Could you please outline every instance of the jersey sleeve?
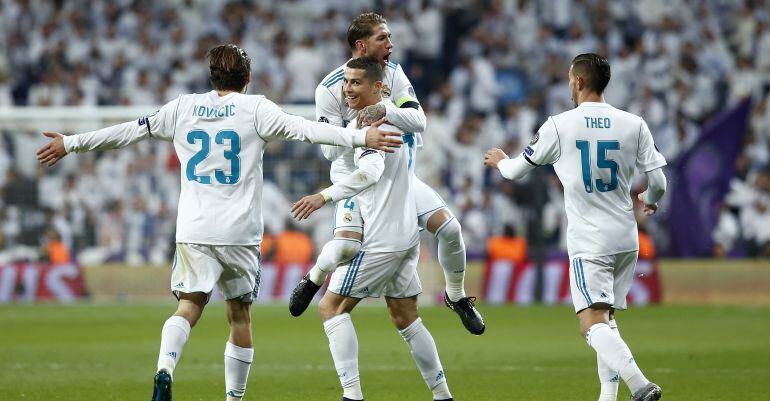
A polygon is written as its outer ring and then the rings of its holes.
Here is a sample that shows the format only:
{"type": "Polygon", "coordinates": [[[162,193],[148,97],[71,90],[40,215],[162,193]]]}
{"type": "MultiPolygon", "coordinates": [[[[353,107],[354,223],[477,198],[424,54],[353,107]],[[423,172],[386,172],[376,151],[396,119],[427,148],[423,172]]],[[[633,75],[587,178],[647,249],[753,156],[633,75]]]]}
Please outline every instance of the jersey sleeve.
{"type": "Polygon", "coordinates": [[[323,144],[338,145],[348,147],[359,147],[365,145],[366,130],[353,130],[335,126],[326,123],[310,121],[302,117],[289,114],[280,109],[276,104],[266,98],[262,98],[255,107],[255,127],[258,133],[265,141],[282,140],[300,141],[323,144]]]}
{"type": "MultiPolygon", "coordinates": [[[[316,121],[328,123],[341,128],[344,124],[339,102],[334,96],[331,89],[322,85],[318,85],[315,94],[315,99],[316,121]]],[[[336,159],[343,154],[346,148],[333,145],[321,145],[321,149],[324,156],[327,160],[332,161],[336,159]]]]}
{"type": "Polygon", "coordinates": [[[420,132],[424,132],[426,128],[427,119],[424,112],[420,106],[411,83],[400,65],[397,65],[394,73],[393,82],[393,86],[390,97],[394,102],[386,102],[386,118],[389,123],[407,132],[415,133],[420,132]]]}
{"type": "Polygon", "coordinates": [[[66,152],[82,152],[115,149],[124,147],[148,138],[155,137],[169,141],[174,138],[175,116],[180,97],[163,106],[153,114],[142,117],[137,120],[123,123],[94,131],[63,137],[66,152]]]}
{"type": "Polygon", "coordinates": [[[637,169],[641,172],[647,172],[667,165],[665,158],[658,150],[654,143],[652,135],[645,121],[641,118],[641,125],[639,135],[639,144],[637,152],[636,165],[637,169]]]}
{"type": "Polygon", "coordinates": [[[547,120],[539,129],[528,146],[524,150],[522,154],[525,161],[535,167],[554,163],[559,159],[561,152],[558,130],[552,117],[549,117],[547,120]]]}
{"type": "Polygon", "coordinates": [[[363,191],[377,182],[381,177],[384,171],[384,159],[381,152],[367,148],[360,148],[356,152],[355,160],[358,168],[353,172],[338,182],[320,192],[324,198],[335,202],[355,195],[363,191]]]}

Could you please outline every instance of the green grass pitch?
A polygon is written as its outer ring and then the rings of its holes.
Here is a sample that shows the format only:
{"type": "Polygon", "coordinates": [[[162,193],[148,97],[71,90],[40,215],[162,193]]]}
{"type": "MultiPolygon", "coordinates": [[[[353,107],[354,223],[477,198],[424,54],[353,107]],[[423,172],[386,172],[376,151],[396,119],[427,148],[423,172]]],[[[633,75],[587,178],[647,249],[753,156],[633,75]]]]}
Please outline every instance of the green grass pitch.
{"type": "MultiPolygon", "coordinates": [[[[0,305],[0,400],[149,400],[162,323],[175,307],[172,303],[156,304],[94,305],[0,305]]],[[[487,332],[478,338],[467,333],[453,313],[444,307],[423,307],[422,318],[436,340],[451,390],[457,401],[466,400],[597,400],[598,386],[595,370],[595,354],[578,335],[577,321],[569,307],[481,307],[488,325],[487,332]]],[[[664,389],[664,400],[745,401],[770,399],[770,309],[758,307],[666,307],[639,308],[619,314],[620,329],[644,372],[664,389]]],[[[321,324],[312,308],[300,318],[290,318],[286,306],[254,306],[255,356],[245,400],[340,400],[341,393],[321,324]]],[[[362,386],[367,401],[432,399],[410,356],[407,346],[391,325],[383,305],[366,305],[352,313],[359,339],[362,386]]],[[[223,352],[227,334],[223,305],[212,304],[194,331],[175,373],[174,400],[224,400],[223,352]]],[[[619,400],[628,400],[629,392],[622,384],[619,400]]]]}

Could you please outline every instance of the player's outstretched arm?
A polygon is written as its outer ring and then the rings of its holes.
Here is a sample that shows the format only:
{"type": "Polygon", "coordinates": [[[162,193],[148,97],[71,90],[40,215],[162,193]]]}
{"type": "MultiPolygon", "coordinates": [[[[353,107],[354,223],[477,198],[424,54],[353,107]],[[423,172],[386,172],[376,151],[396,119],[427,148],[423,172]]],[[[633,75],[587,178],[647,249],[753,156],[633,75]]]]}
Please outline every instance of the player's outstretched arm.
{"type": "Polygon", "coordinates": [[[152,137],[168,140],[173,140],[173,118],[179,98],[163,106],[155,113],[137,120],[115,125],[94,131],[79,134],[66,136],[55,132],[44,132],[43,135],[52,138],[50,142],[42,147],[37,152],[37,156],[40,163],[52,166],[68,153],[115,149],[124,147],[145,139],[152,137]]]}
{"type": "Polygon", "coordinates": [[[373,185],[380,179],[384,170],[384,159],[376,151],[368,149],[364,151],[359,160],[359,168],[339,182],[331,186],[316,194],[306,196],[301,199],[292,206],[291,212],[295,219],[300,220],[308,218],[313,212],[319,209],[329,202],[334,202],[354,196],[373,185]]]}
{"type": "Polygon", "coordinates": [[[492,148],[485,153],[484,164],[489,167],[498,169],[504,177],[510,180],[515,180],[523,177],[536,167],[529,163],[520,155],[513,159],[512,159],[500,149],[496,148],[492,148]]]}
{"type": "Polygon", "coordinates": [[[270,100],[265,99],[258,104],[255,110],[255,125],[260,136],[267,141],[279,139],[351,147],[367,147],[391,153],[402,144],[401,133],[384,131],[379,129],[384,120],[374,124],[366,130],[355,130],[336,127],[326,123],[310,121],[301,117],[285,113],[270,100]]]}
{"type": "Polygon", "coordinates": [[[43,135],[53,139],[48,143],[37,151],[37,156],[40,163],[52,166],[69,153],[121,148],[147,138],[150,134],[146,125],[150,124],[144,119],[139,122],[133,121],[120,124],[98,130],[80,134],[67,136],[54,132],[43,132],[43,135]]]}
{"type": "Polygon", "coordinates": [[[427,119],[416,98],[405,96],[400,99],[395,103],[387,101],[368,106],[359,111],[357,119],[357,126],[360,127],[366,126],[383,118],[387,120],[389,124],[393,125],[405,132],[424,132],[426,128],[427,119]]]}
{"type": "Polygon", "coordinates": [[[644,203],[644,209],[643,211],[646,216],[651,216],[656,213],[658,207],[657,203],[665,193],[667,186],[666,178],[661,168],[657,168],[653,170],[645,173],[648,179],[648,189],[644,192],[638,195],[639,200],[644,203]]]}

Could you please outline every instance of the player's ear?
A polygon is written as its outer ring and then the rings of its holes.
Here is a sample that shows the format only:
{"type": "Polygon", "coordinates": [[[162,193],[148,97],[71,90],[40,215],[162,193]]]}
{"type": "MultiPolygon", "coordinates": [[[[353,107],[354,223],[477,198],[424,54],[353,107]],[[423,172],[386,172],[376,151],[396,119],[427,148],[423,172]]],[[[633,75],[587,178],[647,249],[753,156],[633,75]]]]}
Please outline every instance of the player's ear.
{"type": "Polygon", "coordinates": [[[383,84],[382,81],[376,81],[374,84],[374,91],[375,93],[379,93],[382,89],[383,84]]]}

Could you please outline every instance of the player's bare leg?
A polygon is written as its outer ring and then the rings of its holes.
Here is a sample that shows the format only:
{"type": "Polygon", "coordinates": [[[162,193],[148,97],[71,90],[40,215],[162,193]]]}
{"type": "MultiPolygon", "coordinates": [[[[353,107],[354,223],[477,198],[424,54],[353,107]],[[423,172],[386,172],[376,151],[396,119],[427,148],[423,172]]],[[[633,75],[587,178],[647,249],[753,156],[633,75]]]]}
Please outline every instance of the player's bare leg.
{"type": "Polygon", "coordinates": [[[239,299],[227,300],[227,316],[230,329],[230,336],[225,348],[224,356],[225,378],[227,401],[240,401],[245,393],[250,367],[253,360],[253,351],[250,310],[251,302],[244,302],[239,299]]]}
{"type": "Polygon", "coordinates": [[[165,322],[163,327],[156,375],[155,375],[152,401],[172,401],[172,384],[173,372],[181,356],[185,345],[189,338],[190,332],[200,318],[208,299],[208,294],[198,292],[194,293],[178,293],[179,301],[176,313],[165,322]]]}
{"type": "MultiPolygon", "coordinates": [[[[464,280],[466,268],[466,252],[460,224],[447,207],[443,207],[432,213],[424,224],[425,228],[436,237],[438,244],[438,258],[445,277],[445,304],[459,315],[465,327],[472,333],[478,335],[482,334],[486,328],[482,317],[474,305],[475,297],[467,297],[464,290],[464,280]]],[[[424,225],[421,218],[420,223],[424,225]]]]}
{"type": "Polygon", "coordinates": [[[590,346],[595,349],[599,358],[605,363],[608,368],[618,372],[620,376],[628,386],[632,394],[632,401],[653,401],[661,398],[661,389],[645,377],[635,362],[630,350],[618,333],[609,326],[611,306],[599,303],[578,312],[581,334],[587,341],[590,346]]]}
{"type": "Polygon", "coordinates": [[[435,343],[430,333],[424,325],[418,314],[417,303],[417,296],[406,298],[385,298],[392,321],[407,344],[418,368],[429,389],[433,392],[434,400],[449,401],[453,399],[446,382],[446,378],[439,357],[435,343]]]}
{"type": "Polygon", "coordinates": [[[329,340],[329,346],[337,373],[343,390],[343,401],[363,400],[358,364],[358,343],[356,333],[351,319],[350,313],[361,299],[346,297],[327,291],[319,303],[319,314],[323,323],[325,332],[329,340]]]}
{"type": "Polygon", "coordinates": [[[361,248],[361,244],[363,237],[361,233],[353,231],[336,231],[333,239],[325,244],[314,265],[308,273],[294,289],[290,298],[289,308],[292,315],[297,316],[301,315],[307,308],[315,295],[321,287],[328,275],[334,272],[340,264],[346,263],[353,259],[361,248]]]}

